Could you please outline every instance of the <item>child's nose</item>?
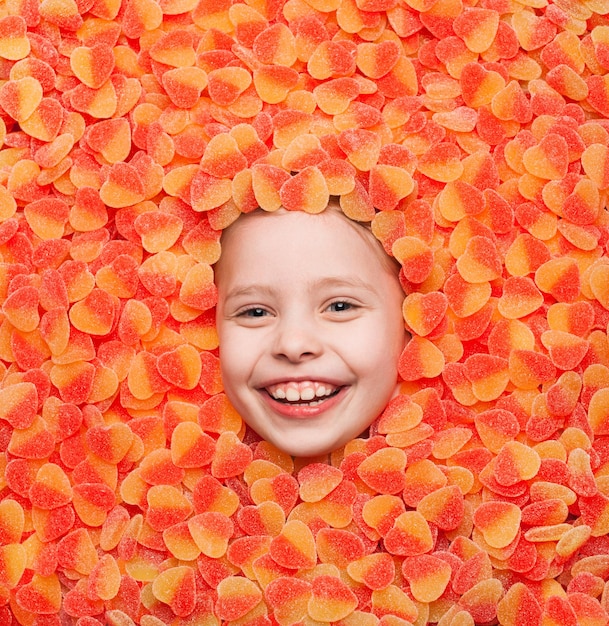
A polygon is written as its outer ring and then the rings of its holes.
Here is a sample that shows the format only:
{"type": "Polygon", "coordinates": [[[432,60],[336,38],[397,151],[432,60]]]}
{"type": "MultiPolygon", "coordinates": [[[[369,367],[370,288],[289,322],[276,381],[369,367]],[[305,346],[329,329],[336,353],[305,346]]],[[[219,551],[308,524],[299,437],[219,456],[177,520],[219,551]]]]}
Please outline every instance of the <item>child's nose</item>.
{"type": "Polygon", "coordinates": [[[318,333],[313,324],[294,317],[293,319],[284,319],[278,326],[273,348],[274,357],[282,358],[294,363],[314,358],[320,354],[322,350],[322,343],[318,333]]]}

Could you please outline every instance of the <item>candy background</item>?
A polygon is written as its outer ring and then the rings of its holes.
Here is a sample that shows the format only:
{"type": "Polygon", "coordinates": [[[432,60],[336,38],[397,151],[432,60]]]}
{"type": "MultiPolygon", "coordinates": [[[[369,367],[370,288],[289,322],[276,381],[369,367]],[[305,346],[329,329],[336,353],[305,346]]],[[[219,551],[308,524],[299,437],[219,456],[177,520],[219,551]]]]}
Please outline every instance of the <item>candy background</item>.
{"type": "Polygon", "coordinates": [[[609,623],[609,218],[609,7],[606,0],[249,0],[5,0],[0,17],[0,371],[0,623],[45,626],[197,624],[385,626],[499,624],[507,626],[601,626],[609,623]],[[404,316],[413,337],[400,360],[403,392],[374,424],[369,438],[352,441],[330,459],[296,462],[248,433],[222,393],[214,319],[213,264],[220,255],[219,235],[239,214],[256,208],[319,211],[336,195],[346,216],[366,223],[403,266],[404,316]]]}

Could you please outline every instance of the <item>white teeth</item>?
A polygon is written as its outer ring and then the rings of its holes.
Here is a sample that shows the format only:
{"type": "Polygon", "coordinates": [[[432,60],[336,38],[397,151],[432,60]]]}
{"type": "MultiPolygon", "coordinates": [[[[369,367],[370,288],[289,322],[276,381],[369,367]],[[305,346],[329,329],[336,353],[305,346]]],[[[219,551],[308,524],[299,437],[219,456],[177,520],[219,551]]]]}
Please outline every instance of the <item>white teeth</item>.
{"type": "Polygon", "coordinates": [[[338,388],[313,381],[305,381],[301,382],[289,381],[291,382],[272,385],[267,388],[267,392],[276,400],[284,400],[288,402],[305,402],[317,404],[335,392],[338,388]]]}
{"type": "Polygon", "coordinates": [[[300,393],[299,393],[298,389],[295,389],[289,386],[285,393],[285,397],[287,400],[291,402],[295,402],[301,399],[300,393]]]}
{"type": "Polygon", "coordinates": [[[308,387],[301,391],[300,395],[300,399],[302,400],[309,401],[316,397],[316,395],[315,391],[312,387],[308,387]]]}

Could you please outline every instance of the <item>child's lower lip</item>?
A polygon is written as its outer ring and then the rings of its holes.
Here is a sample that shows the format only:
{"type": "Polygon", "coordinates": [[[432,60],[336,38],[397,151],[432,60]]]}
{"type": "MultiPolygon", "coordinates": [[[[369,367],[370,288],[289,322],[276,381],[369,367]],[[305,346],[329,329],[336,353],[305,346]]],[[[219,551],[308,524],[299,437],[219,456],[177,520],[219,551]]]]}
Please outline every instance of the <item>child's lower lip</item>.
{"type": "Polygon", "coordinates": [[[267,392],[263,390],[261,393],[266,402],[274,412],[286,417],[300,419],[313,418],[327,411],[335,406],[344,396],[348,387],[344,386],[335,395],[314,406],[309,406],[305,404],[288,404],[277,401],[267,392]]]}

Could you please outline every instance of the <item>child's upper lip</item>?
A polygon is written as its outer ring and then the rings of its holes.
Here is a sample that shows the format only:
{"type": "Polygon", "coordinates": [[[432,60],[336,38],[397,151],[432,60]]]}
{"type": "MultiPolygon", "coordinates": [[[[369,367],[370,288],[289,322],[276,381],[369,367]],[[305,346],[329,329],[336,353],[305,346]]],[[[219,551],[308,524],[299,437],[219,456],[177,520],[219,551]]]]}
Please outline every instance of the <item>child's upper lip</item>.
{"type": "Polygon", "coordinates": [[[255,386],[260,390],[263,390],[274,385],[285,384],[292,382],[298,383],[303,382],[307,382],[318,383],[334,387],[341,387],[346,385],[346,383],[337,379],[321,376],[311,375],[309,376],[287,377],[278,377],[266,380],[260,384],[255,386]]]}

